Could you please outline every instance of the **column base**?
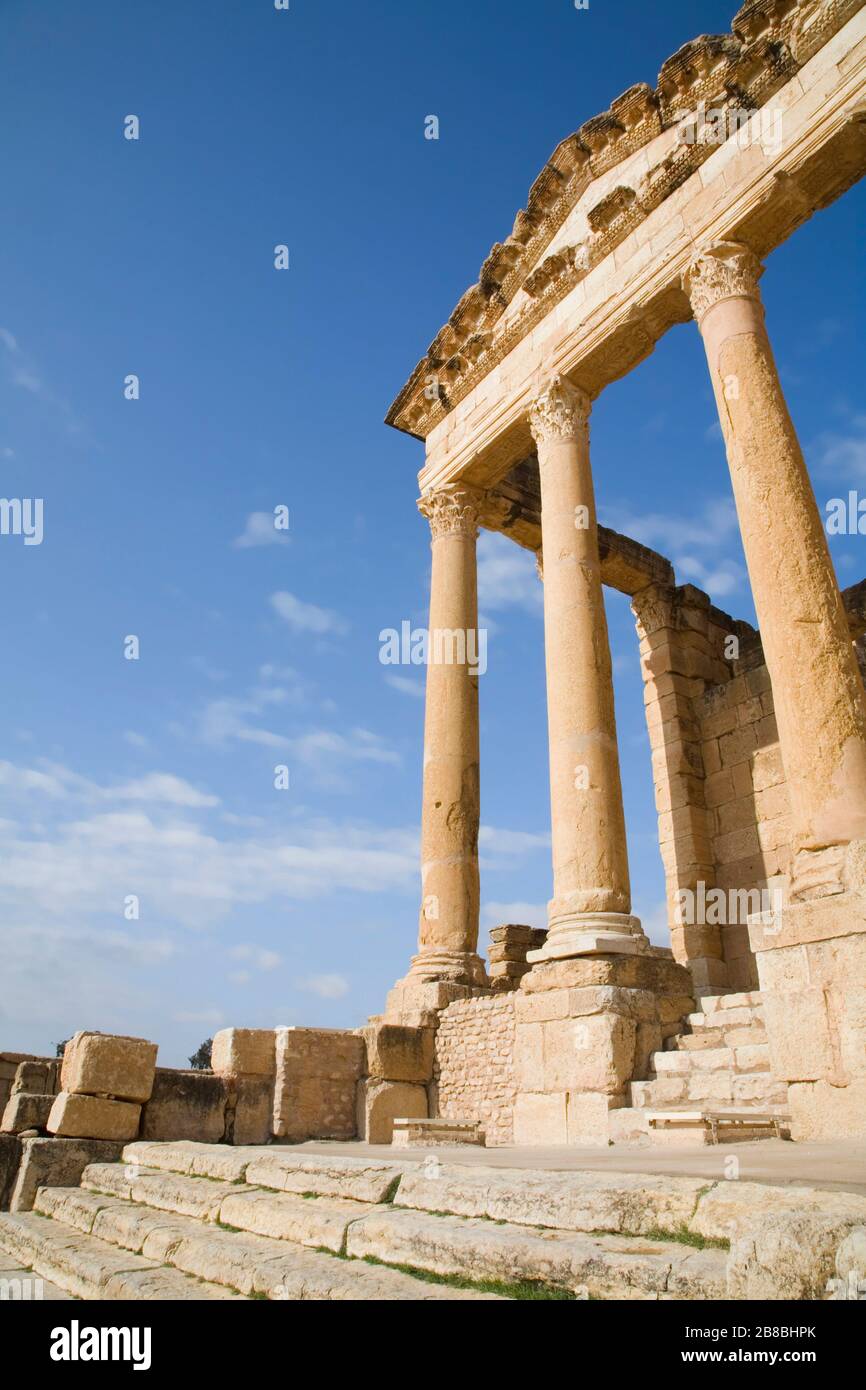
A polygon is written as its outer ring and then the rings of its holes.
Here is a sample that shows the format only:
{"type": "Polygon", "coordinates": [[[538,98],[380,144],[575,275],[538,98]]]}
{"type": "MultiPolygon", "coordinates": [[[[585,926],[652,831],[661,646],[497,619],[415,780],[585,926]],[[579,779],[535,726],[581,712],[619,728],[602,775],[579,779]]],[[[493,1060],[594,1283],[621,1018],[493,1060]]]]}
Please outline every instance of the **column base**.
{"type": "Polygon", "coordinates": [[[649,942],[637,917],[621,913],[592,912],[570,915],[564,919],[551,921],[546,942],[539,950],[527,952],[527,961],[532,963],[590,955],[627,954],[644,954],[649,948],[649,942]]]}
{"type": "Polygon", "coordinates": [[[488,991],[489,984],[483,959],[475,953],[440,951],[421,952],[412,958],[411,967],[406,976],[399,980],[388,994],[384,1017],[386,1021],[422,1026],[431,1021],[431,1017],[455,1001],[470,998],[479,993],[488,991]]]}

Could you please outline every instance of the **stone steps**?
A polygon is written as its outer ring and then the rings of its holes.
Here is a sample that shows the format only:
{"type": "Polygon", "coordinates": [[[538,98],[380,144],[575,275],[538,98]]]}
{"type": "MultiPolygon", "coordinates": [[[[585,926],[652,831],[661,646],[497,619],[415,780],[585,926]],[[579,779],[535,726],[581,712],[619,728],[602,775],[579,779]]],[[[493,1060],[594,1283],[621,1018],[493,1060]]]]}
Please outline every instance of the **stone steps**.
{"type": "Polygon", "coordinates": [[[749,1297],[750,1281],[772,1255],[774,1287],[808,1298],[823,1278],[828,1249],[850,1229],[866,1224],[866,1197],[846,1193],[642,1173],[499,1169],[472,1163],[408,1160],[399,1166],[362,1158],[306,1154],[272,1148],[242,1151],[219,1145],[130,1144],[119,1163],[89,1165],[80,1188],[39,1188],[34,1212],[0,1214],[0,1259],[32,1271],[71,1295],[88,1299],[226,1299],[412,1301],[473,1300],[499,1297],[483,1291],[483,1281],[497,1281],[509,1298],[532,1294],[507,1287],[528,1280],[582,1297],[655,1300],[749,1297]],[[760,1222],[781,1222],[795,1234],[809,1224],[802,1255],[809,1277],[791,1282],[789,1246],[779,1255],[750,1252],[760,1222]],[[470,1287],[428,1281],[435,1276],[464,1280],[470,1287]],[[330,1191],[314,1196],[313,1183],[330,1191]],[[813,1258],[812,1241],[824,1242],[813,1258]]]}
{"type": "MultiPolygon", "coordinates": [[[[667,1040],[664,1050],[653,1053],[649,1079],[630,1084],[631,1106],[611,1122],[615,1142],[635,1143],[661,1142],[662,1126],[648,1125],[641,1111],[683,1112],[685,1126],[687,1113],[703,1110],[716,1113],[751,1108],[787,1119],[787,1086],[772,1075],[760,993],[754,992],[704,997],[699,1011],[686,1017],[686,1031],[667,1040]]],[[[729,1129],[725,1132],[730,1139],[756,1137],[744,1129],[741,1135],[729,1129]]],[[[675,1142],[675,1125],[667,1126],[666,1142],[675,1142]]],[[[758,1132],[771,1136],[774,1129],[767,1125],[758,1132]]]]}
{"type": "MultiPolygon", "coordinates": [[[[613,1212],[595,1204],[575,1230],[555,1225],[556,1200],[546,1222],[492,1218],[480,1208],[469,1214],[431,1209],[424,1193],[449,1201],[436,1182],[427,1187],[426,1165],[408,1162],[397,1169],[397,1182],[407,1190],[404,1204],[369,1199],[394,1194],[394,1164],[261,1150],[244,1153],[217,1146],[130,1144],[121,1162],[89,1164],[78,1188],[39,1188],[33,1213],[0,1217],[0,1246],[78,1297],[263,1297],[272,1299],[439,1300],[494,1298],[495,1294],[422,1281],[394,1265],[474,1282],[549,1284],[578,1296],[635,1299],[699,1299],[725,1296],[725,1254],[654,1234],[680,1206],[644,1193],[652,1233],[617,1229],[613,1212]],[[608,1225],[594,1231],[596,1209],[608,1225]],[[314,1195],[310,1182],[329,1192],[314,1195]]],[[[680,1216],[693,1209],[695,1183],[688,1182],[680,1216]]],[[[635,1210],[631,1181],[625,1178],[626,1194],[616,1198],[635,1210]]]]}
{"type": "MultiPolygon", "coordinates": [[[[719,1251],[697,1251],[678,1242],[553,1230],[541,1232],[522,1226],[408,1210],[342,1199],[304,1198],[293,1194],[234,1186],[232,1192],[218,1201],[218,1224],[215,1233],[205,1219],[179,1214],[175,1174],[143,1174],[150,1206],[103,1194],[96,1188],[106,1182],[106,1165],[94,1165],[99,1171],[85,1174],[84,1190],[41,1189],[36,1210],[98,1239],[160,1258],[190,1274],[218,1282],[223,1278],[246,1293],[304,1285],[310,1298],[326,1277],[331,1289],[334,1275],[317,1254],[312,1272],[307,1254],[292,1250],[292,1244],[346,1254],[350,1261],[339,1261],[341,1285],[347,1272],[361,1281],[384,1277],[386,1292],[356,1293],[356,1297],[387,1297],[393,1270],[371,1268],[362,1262],[371,1257],[385,1265],[407,1265],[437,1274],[482,1280],[542,1282],[604,1298],[704,1298],[724,1296],[725,1260],[719,1251]]],[[[189,1184],[218,1188],[222,1185],[203,1178],[186,1178],[182,1204],[189,1208],[189,1184]]],[[[412,1297],[437,1287],[410,1280],[412,1297]]],[[[203,1195],[197,1205],[203,1212],[208,1199],[203,1195]]],[[[440,1287],[440,1297],[454,1292],[440,1287]]]]}
{"type": "Polygon", "coordinates": [[[32,1270],[20,1264],[15,1264],[11,1258],[0,1253],[0,1287],[4,1291],[0,1296],[0,1301],[71,1301],[73,1296],[57,1285],[42,1277],[34,1274],[32,1270]]]}
{"type": "Polygon", "coordinates": [[[161,1261],[143,1257],[76,1231],[37,1212],[0,1213],[0,1249],[66,1292],[82,1299],[119,1301],[162,1300],[189,1300],[204,1301],[239,1297],[233,1290],[190,1277],[176,1269],[163,1269],[161,1261]]]}

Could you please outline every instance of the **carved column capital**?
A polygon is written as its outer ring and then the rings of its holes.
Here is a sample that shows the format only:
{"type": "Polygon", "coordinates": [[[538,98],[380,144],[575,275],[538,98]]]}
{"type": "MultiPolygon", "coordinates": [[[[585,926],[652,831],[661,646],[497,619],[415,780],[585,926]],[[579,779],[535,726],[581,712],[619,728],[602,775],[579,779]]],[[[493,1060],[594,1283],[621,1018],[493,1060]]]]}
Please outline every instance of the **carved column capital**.
{"type": "Polygon", "coordinates": [[[587,393],[574,386],[563,377],[556,375],[532,403],[529,415],[530,428],[537,446],[565,439],[574,439],[587,430],[592,401],[587,393]]]}
{"type": "Polygon", "coordinates": [[[433,540],[448,535],[461,535],[474,539],[478,536],[479,520],[486,494],[480,490],[461,484],[447,484],[442,487],[423,495],[418,501],[419,510],[429,521],[433,540]]]}
{"type": "Polygon", "coordinates": [[[675,627],[674,596],[672,589],[655,584],[651,584],[635,593],[631,600],[631,608],[642,636],[648,636],[663,628],[671,628],[675,627]]]}
{"type": "Polygon", "coordinates": [[[744,296],[760,301],[758,282],[764,268],[758,257],[745,245],[734,242],[721,242],[708,247],[695,258],[683,276],[683,285],[690,299],[694,316],[699,324],[710,309],[723,300],[739,296],[744,296]]]}

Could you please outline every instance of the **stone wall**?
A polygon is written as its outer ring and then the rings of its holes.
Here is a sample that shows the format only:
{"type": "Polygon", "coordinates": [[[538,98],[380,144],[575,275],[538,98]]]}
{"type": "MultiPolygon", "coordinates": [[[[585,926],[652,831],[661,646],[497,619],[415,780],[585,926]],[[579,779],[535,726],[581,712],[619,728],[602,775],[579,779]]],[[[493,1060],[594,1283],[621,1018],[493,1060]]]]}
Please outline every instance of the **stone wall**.
{"type": "Polygon", "coordinates": [[[435,1040],[434,1080],[433,1087],[434,1105],[432,1113],[462,1122],[479,1121],[484,1129],[488,1146],[507,1145],[513,1143],[513,1109],[517,1092],[514,1063],[515,1013],[513,992],[501,995],[455,1002],[442,1012],[435,1040]]]}
{"type": "MultiPolygon", "coordinates": [[[[758,632],[720,610],[696,587],[653,584],[638,592],[633,601],[640,642],[647,724],[651,747],[661,854],[665,869],[671,943],[677,960],[690,968],[697,994],[757,989],[758,975],[746,920],[746,894],[785,892],[792,852],[789,805],[775,719],[773,694],[758,632]],[[682,922],[676,913],[681,890],[697,891],[702,883],[706,891],[721,889],[726,895],[726,906],[719,920],[682,922]]],[[[866,585],[864,581],[843,594],[861,665],[866,670],[866,585]]]]}
{"type": "MultiPolygon", "coordinates": [[[[706,775],[705,790],[716,887],[723,890],[752,890],[783,891],[791,861],[790,807],[778,740],[771,684],[758,637],[745,643],[739,660],[733,663],[730,680],[709,690],[695,705],[702,736],[702,754],[706,775]]],[[[758,977],[744,913],[738,911],[736,920],[723,921],[720,932],[728,986],[737,992],[758,988],[758,977]]]]}

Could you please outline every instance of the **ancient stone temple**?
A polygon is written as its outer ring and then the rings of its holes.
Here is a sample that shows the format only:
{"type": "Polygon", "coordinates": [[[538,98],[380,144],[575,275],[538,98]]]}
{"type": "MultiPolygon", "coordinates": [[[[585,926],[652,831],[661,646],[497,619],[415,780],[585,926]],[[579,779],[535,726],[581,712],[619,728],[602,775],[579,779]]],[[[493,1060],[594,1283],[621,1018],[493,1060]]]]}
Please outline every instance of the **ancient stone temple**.
{"type": "Polygon", "coordinates": [[[0,1053],[0,1298],[39,1282],[37,1297],[127,1300],[615,1298],[642,1299],[833,1299],[866,1297],[866,1204],[860,1140],[866,1130],[866,580],[840,593],[815,497],[775,364],[759,281],[773,275],[773,249],[866,172],[866,0],[748,0],[725,35],[694,39],[663,65],[657,87],[635,85],[553,151],[521,210],[392,406],[388,423],[425,443],[419,506],[430,526],[432,551],[418,930],[406,922],[406,969],[377,1015],[355,1029],[227,1027],[215,1036],[206,1071],[158,1067],[155,1042],[101,1033],[86,1019],[59,1059],[0,1053]],[[760,631],[722,611],[658,554],[597,524],[591,436],[592,405],[607,385],[639,366],[668,328],[690,321],[713,386],[760,631]],[[476,541],[482,526],[535,553],[543,593],[552,850],[547,928],[504,922],[479,943],[479,662],[476,541]],[[654,946],[633,911],[603,586],[630,595],[637,627],[669,913],[670,946],[654,946]],[[696,1152],[638,1153],[654,1145],[695,1146],[696,1152]]]}
{"type": "Polygon", "coordinates": [[[427,668],[419,950],[388,999],[385,1021],[435,1030],[434,1112],[483,1125],[502,1142],[554,1144],[715,1135],[720,1125],[758,1130],[786,1123],[795,1137],[866,1135],[866,583],[840,593],[810,480],[778,375],[759,287],[776,247],[866,171],[866,14],[861,0],[750,0],[734,18],[730,35],[696,38],[663,64],[656,89],[637,84],[561,143],[544,166],[509,234],[493,251],[388,412],[387,423],[425,442],[419,505],[432,530],[430,633],[464,637],[477,629],[476,537],[484,526],[535,552],[543,585],[552,848],[547,934],[510,924],[494,931],[489,976],[478,952],[478,674],[441,641],[427,668]],[[593,404],[608,384],[638,367],[668,328],[693,319],[713,386],[760,631],[720,611],[658,554],[597,524],[590,425],[593,404]],[[603,585],[631,595],[640,646],[670,921],[670,950],[652,947],[632,909],[603,585]]]}

